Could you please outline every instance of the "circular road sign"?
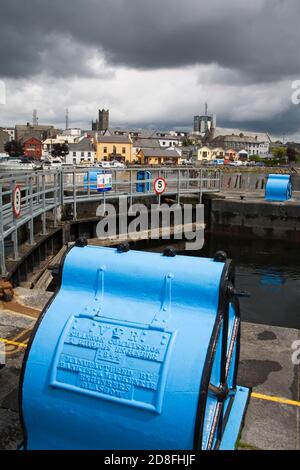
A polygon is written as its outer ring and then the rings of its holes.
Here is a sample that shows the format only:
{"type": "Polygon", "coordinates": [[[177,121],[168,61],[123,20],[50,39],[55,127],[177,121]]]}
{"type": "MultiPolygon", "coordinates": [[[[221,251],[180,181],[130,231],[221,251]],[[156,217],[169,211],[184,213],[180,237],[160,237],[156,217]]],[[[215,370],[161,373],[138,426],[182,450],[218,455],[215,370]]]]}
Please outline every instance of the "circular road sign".
{"type": "Polygon", "coordinates": [[[17,218],[20,216],[21,212],[21,189],[19,185],[15,186],[14,191],[13,189],[12,200],[13,212],[16,218],[17,218]]]}
{"type": "Polygon", "coordinates": [[[163,177],[160,177],[156,179],[153,184],[154,186],[154,190],[158,195],[163,194],[166,190],[167,186],[166,181],[163,177]]]}

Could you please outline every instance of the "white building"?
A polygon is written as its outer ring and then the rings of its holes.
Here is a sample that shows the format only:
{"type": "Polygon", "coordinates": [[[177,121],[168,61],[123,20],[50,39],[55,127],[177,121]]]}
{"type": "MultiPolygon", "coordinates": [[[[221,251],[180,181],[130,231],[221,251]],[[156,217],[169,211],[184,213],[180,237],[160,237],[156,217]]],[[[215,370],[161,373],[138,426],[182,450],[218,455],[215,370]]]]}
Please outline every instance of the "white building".
{"type": "Polygon", "coordinates": [[[42,156],[43,158],[47,158],[51,153],[52,149],[55,144],[64,144],[62,143],[73,144],[78,143],[82,140],[85,139],[85,136],[81,136],[68,134],[64,135],[63,134],[59,134],[54,138],[49,138],[44,141],[43,142],[43,147],[42,156]]]}
{"type": "Polygon", "coordinates": [[[94,146],[90,140],[84,137],[80,142],[76,143],[69,143],[69,153],[66,157],[65,163],[70,164],[74,164],[78,165],[86,163],[94,164],[96,158],[96,154],[94,146]]]}
{"type": "Polygon", "coordinates": [[[170,148],[178,147],[182,146],[182,138],[179,136],[171,135],[170,133],[156,132],[153,137],[159,141],[159,144],[160,148],[167,148],[172,147],[170,148]]]}
{"type": "Polygon", "coordinates": [[[68,137],[72,137],[79,138],[82,136],[82,130],[79,128],[71,128],[63,131],[63,135],[68,137]]]}
{"type": "Polygon", "coordinates": [[[15,129],[14,127],[8,127],[6,128],[2,128],[4,132],[5,131],[9,136],[9,141],[11,141],[15,140],[15,134],[16,136],[15,129]]]}

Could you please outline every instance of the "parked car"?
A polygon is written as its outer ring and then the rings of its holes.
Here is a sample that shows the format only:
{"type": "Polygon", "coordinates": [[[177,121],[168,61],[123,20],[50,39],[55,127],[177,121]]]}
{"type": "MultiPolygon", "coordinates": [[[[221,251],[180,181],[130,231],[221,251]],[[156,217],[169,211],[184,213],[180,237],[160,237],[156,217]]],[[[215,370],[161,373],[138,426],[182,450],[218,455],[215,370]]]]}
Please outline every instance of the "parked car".
{"type": "Polygon", "coordinates": [[[122,168],[122,169],[126,168],[126,166],[123,162],[115,161],[113,162],[112,163],[112,167],[115,168],[122,168]]]}
{"type": "Polygon", "coordinates": [[[257,162],[256,161],[255,166],[259,167],[263,167],[266,165],[262,162],[257,162]]]}
{"type": "Polygon", "coordinates": [[[112,168],[112,162],[106,161],[102,161],[101,163],[100,161],[100,165],[102,168],[106,168],[108,169],[112,168]]]}

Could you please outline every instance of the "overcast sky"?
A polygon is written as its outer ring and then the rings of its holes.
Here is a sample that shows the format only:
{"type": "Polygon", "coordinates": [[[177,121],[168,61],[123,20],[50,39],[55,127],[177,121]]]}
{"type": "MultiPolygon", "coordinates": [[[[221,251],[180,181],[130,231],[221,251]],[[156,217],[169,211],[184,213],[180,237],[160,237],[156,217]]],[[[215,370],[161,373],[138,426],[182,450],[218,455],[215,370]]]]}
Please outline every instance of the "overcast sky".
{"type": "Polygon", "coordinates": [[[0,106],[0,126],[31,121],[34,107],[38,110],[39,122],[64,126],[65,109],[69,108],[71,126],[89,128],[98,108],[110,108],[111,125],[147,126],[169,128],[192,127],[193,115],[203,113],[205,101],[209,106],[209,111],[217,114],[218,124],[229,127],[236,126],[251,130],[264,130],[279,137],[284,134],[300,139],[300,107],[291,103],[291,87],[293,80],[300,80],[299,52],[300,38],[300,0],[74,0],[1,0],[0,33],[0,79],[5,82],[7,104],[0,106]]]}

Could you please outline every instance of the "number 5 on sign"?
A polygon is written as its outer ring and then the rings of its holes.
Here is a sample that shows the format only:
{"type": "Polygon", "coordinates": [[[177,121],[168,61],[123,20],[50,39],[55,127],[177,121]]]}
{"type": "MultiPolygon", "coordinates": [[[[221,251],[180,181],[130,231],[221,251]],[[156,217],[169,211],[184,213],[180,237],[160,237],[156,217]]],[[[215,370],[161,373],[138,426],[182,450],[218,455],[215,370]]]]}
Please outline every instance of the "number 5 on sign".
{"type": "Polygon", "coordinates": [[[167,187],[167,185],[165,179],[162,177],[160,177],[155,180],[153,186],[154,184],[154,191],[159,195],[164,193],[167,187]]]}
{"type": "Polygon", "coordinates": [[[20,216],[21,212],[21,190],[20,186],[16,186],[13,191],[12,198],[13,213],[17,219],[20,216]]]}

